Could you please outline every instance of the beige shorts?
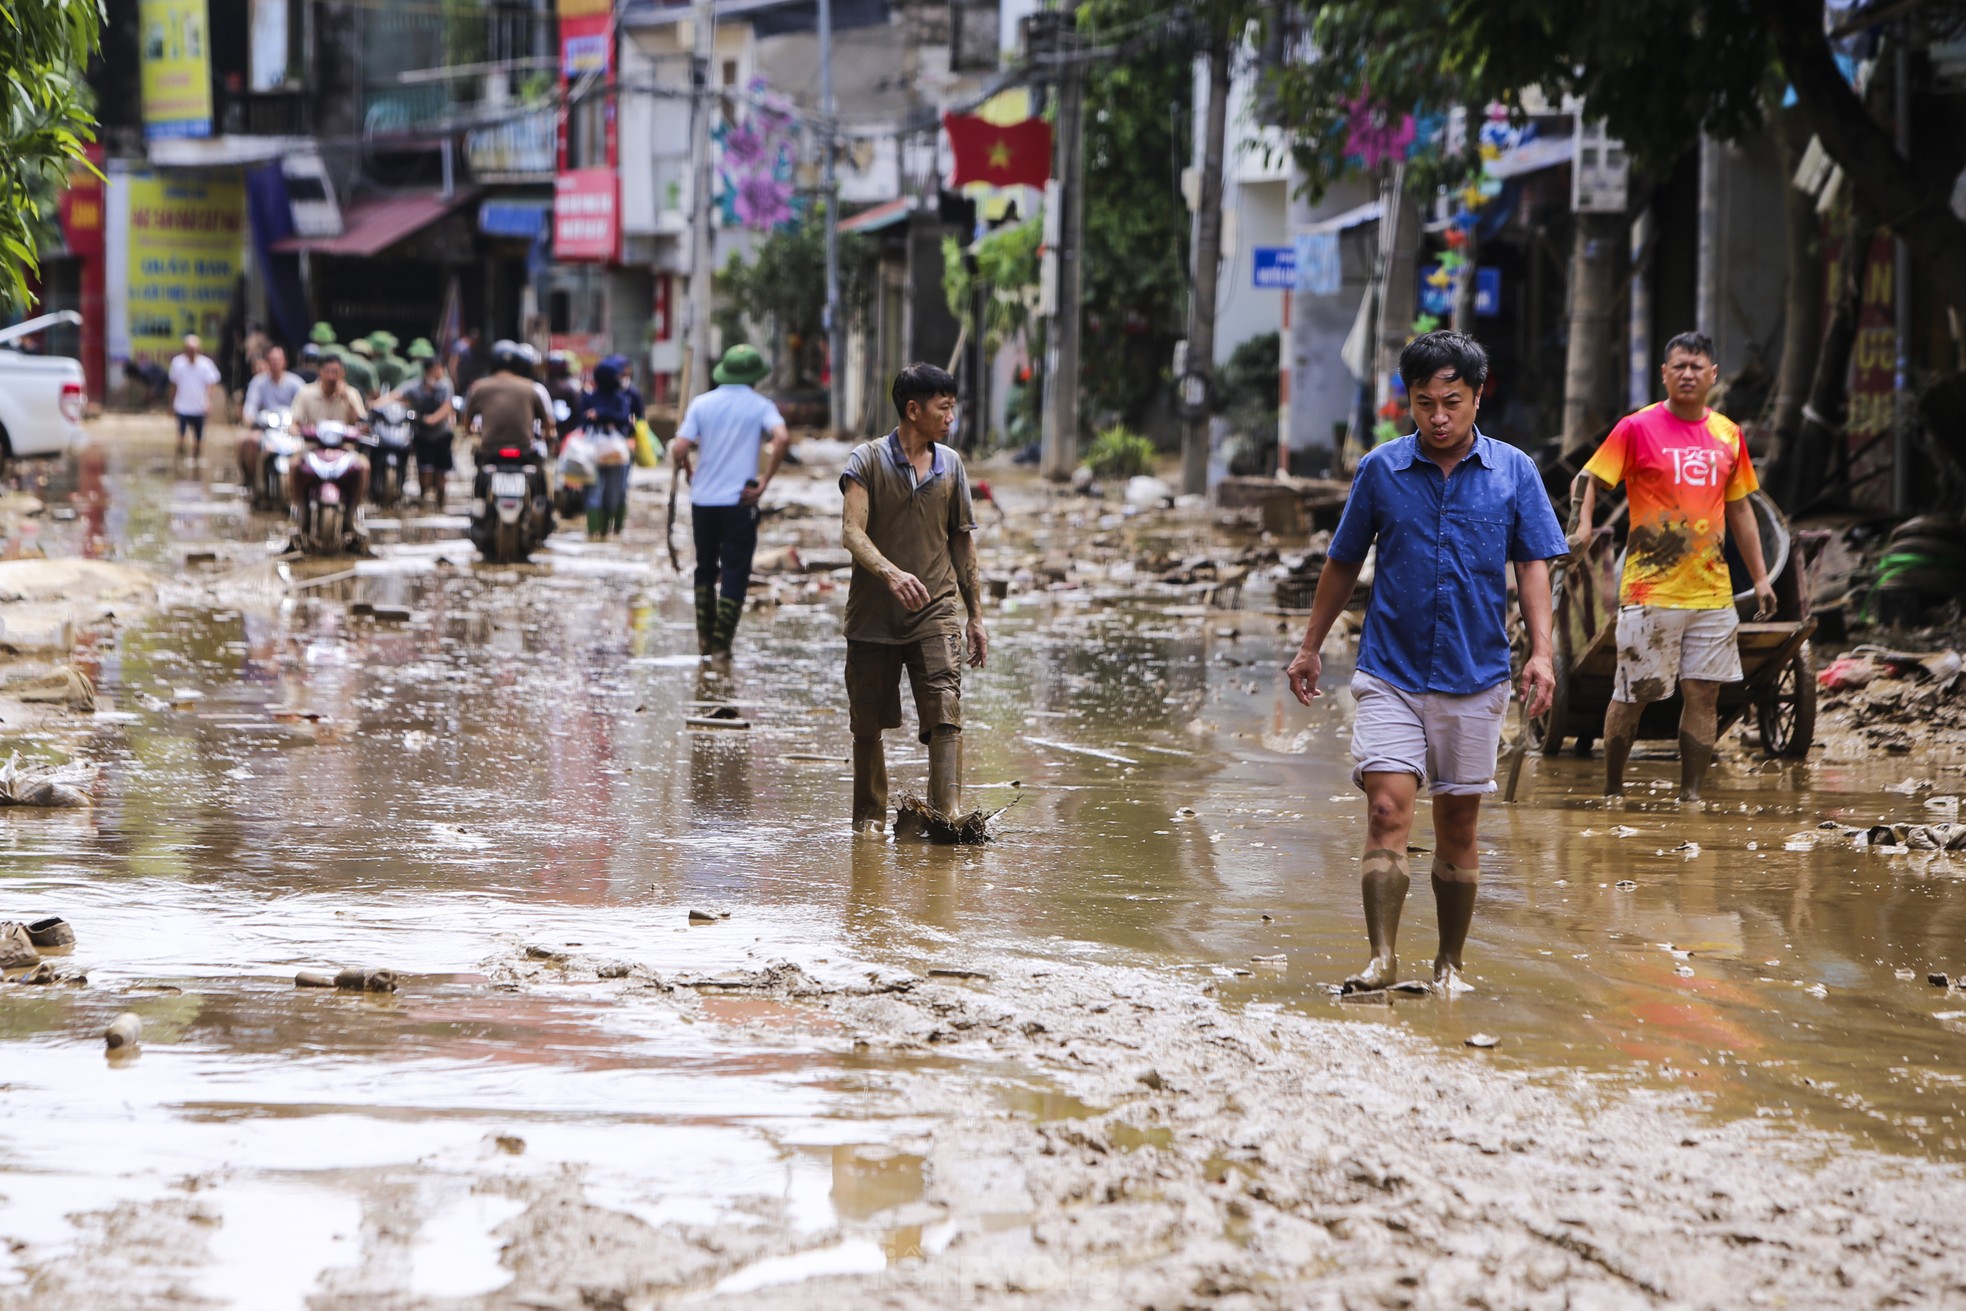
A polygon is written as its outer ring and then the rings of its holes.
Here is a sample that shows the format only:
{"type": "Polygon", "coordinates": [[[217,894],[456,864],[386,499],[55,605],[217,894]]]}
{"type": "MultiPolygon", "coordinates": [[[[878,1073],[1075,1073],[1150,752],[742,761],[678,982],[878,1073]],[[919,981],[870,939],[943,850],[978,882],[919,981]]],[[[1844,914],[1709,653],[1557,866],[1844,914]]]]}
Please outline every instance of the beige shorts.
{"type": "Polygon", "coordinates": [[[1500,738],[1511,691],[1506,681],[1483,691],[1465,695],[1406,692],[1364,671],[1355,672],[1350,687],[1356,706],[1351,742],[1355,765],[1352,781],[1361,787],[1366,773],[1412,773],[1435,795],[1484,795],[1496,791],[1494,776],[1500,738]]]}
{"type": "Polygon", "coordinates": [[[1721,683],[1741,681],[1743,674],[1736,637],[1739,621],[1733,606],[1714,609],[1690,609],[1629,605],[1619,608],[1616,635],[1619,655],[1612,699],[1624,703],[1647,703],[1672,697],[1681,678],[1721,683]]]}

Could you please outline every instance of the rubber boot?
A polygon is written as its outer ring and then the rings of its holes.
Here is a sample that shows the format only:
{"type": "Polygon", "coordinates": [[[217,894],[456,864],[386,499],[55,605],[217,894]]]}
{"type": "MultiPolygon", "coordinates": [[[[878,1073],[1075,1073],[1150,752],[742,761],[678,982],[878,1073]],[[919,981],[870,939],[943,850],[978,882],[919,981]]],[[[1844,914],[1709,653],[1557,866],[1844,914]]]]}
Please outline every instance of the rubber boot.
{"type": "Polygon", "coordinates": [[[600,539],[604,534],[605,513],[598,509],[588,509],[586,513],[586,526],[587,536],[590,541],[600,539]]]}
{"type": "Polygon", "coordinates": [[[1409,866],[1405,855],[1390,848],[1378,848],[1365,853],[1362,864],[1361,886],[1368,937],[1372,958],[1364,969],[1344,981],[1345,991],[1368,991],[1386,988],[1397,980],[1396,940],[1403,906],[1410,886],[1409,866]]]}
{"type": "Polygon", "coordinates": [[[625,503],[613,510],[610,525],[606,530],[610,535],[619,535],[624,531],[626,519],[626,509],[625,503]]]}
{"type": "Polygon", "coordinates": [[[854,737],[853,742],[853,803],[852,824],[855,832],[870,831],[878,833],[885,827],[887,815],[888,784],[883,741],[877,734],[869,737],[854,737]]]}
{"type": "Polygon", "coordinates": [[[710,649],[712,654],[726,655],[731,652],[735,634],[742,612],[742,598],[726,596],[719,599],[717,603],[710,649]]]}
{"type": "Polygon", "coordinates": [[[700,656],[712,653],[717,615],[717,597],[715,584],[698,584],[695,588],[695,614],[700,656]]]}
{"type": "Polygon", "coordinates": [[[1699,802],[1709,767],[1715,753],[1714,744],[1683,731],[1679,736],[1681,760],[1681,782],[1680,801],[1687,803],[1699,802]]]}
{"type": "Polygon", "coordinates": [[[1470,928],[1478,891],[1479,866],[1458,867],[1436,857],[1432,870],[1431,879],[1436,902],[1440,936],[1440,947],[1434,963],[1434,983],[1438,989],[1448,994],[1468,989],[1461,979],[1463,952],[1470,928]]]}
{"type": "Polygon", "coordinates": [[[928,746],[929,776],[929,804],[945,818],[952,820],[960,819],[962,812],[962,738],[960,729],[946,726],[933,730],[928,746]]]}

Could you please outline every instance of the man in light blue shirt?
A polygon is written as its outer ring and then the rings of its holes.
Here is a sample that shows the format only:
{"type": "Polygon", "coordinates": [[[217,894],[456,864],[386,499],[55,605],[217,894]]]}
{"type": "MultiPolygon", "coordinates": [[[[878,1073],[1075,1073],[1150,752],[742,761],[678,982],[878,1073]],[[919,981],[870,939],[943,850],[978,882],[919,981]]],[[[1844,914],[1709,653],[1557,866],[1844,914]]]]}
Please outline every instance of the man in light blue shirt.
{"type": "Polygon", "coordinates": [[[1407,854],[1418,786],[1429,784],[1435,831],[1434,888],[1441,930],[1433,984],[1445,994],[1461,990],[1462,953],[1471,923],[1479,877],[1476,826],[1480,797],[1494,790],[1494,767],[1509,694],[1508,575],[1513,568],[1530,650],[1521,676],[1528,717],[1547,711],[1552,695],[1550,561],[1569,552],[1535,465],[1523,452],[1483,435],[1475,424],[1489,361],[1478,343],[1462,334],[1442,330],[1414,338],[1398,361],[1418,431],[1375,448],[1361,463],[1322,572],[1303,644],[1286,670],[1293,693],[1307,707],[1320,693],[1321,645],[1350,599],[1368,550],[1376,547],[1375,573],[1351,689],[1357,707],[1351,738],[1355,780],[1369,799],[1361,884],[1372,959],[1345,982],[1346,990],[1381,990],[1397,981],[1396,936],[1410,878],[1407,854]]]}
{"type": "Polygon", "coordinates": [[[695,607],[700,655],[729,656],[748,586],[757,537],[760,498],[783,462],[790,440],[785,421],[773,402],[752,387],[769,372],[769,366],[753,346],[731,346],[711,374],[718,387],[691,402],[670,449],[674,476],[689,476],[695,549],[695,607]],[[762,475],[758,466],[761,446],[768,455],[762,475]]]}

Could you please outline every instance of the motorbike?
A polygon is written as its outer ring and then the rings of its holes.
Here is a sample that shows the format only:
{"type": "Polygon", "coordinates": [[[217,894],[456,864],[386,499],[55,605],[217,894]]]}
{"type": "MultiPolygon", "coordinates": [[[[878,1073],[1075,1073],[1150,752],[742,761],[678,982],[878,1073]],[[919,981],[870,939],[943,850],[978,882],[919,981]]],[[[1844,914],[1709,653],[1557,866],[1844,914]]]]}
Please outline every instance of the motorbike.
{"type": "Polygon", "coordinates": [[[289,478],[294,461],[305,453],[308,444],[294,428],[290,411],[270,409],[260,410],[254,421],[259,450],[255,486],[250,489],[254,508],[262,510],[283,510],[289,502],[289,478]]]}
{"type": "Polygon", "coordinates": [[[350,446],[355,434],[345,425],[333,422],[318,423],[310,435],[314,444],[299,459],[297,470],[307,485],[304,493],[296,499],[293,509],[296,526],[294,547],[308,555],[362,554],[361,505],[349,486],[361,472],[361,456],[350,446]]]}
{"type": "Polygon", "coordinates": [[[396,400],[380,404],[373,413],[368,433],[359,439],[370,464],[370,501],[379,508],[390,509],[398,505],[413,462],[412,445],[416,419],[407,406],[396,400]]]}
{"type": "Polygon", "coordinates": [[[527,450],[516,444],[498,448],[490,461],[481,461],[477,473],[477,487],[471,511],[471,539],[480,552],[490,563],[505,564],[524,562],[551,531],[546,483],[541,466],[542,454],[538,448],[527,450]]]}

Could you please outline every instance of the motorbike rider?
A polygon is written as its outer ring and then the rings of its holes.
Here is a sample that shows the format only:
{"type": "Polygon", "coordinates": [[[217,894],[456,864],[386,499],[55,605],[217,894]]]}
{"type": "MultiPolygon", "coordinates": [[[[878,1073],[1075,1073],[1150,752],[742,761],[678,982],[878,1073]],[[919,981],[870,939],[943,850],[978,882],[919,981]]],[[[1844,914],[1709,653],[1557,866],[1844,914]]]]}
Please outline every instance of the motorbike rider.
{"type": "Polygon", "coordinates": [[[415,420],[413,447],[420,492],[426,501],[434,493],[436,507],[441,513],[445,503],[445,480],[453,465],[453,388],[434,349],[426,339],[418,338],[408,347],[408,357],[420,367],[420,376],[401,387],[391,395],[406,404],[415,420]]]}
{"type": "Polygon", "coordinates": [[[377,371],[380,391],[390,392],[415,378],[417,371],[407,360],[395,353],[400,340],[395,335],[385,330],[377,330],[370,333],[368,339],[375,351],[374,366],[377,371]]]}
{"type": "MultiPolygon", "coordinates": [[[[478,468],[473,497],[482,497],[492,465],[501,449],[537,450],[536,428],[550,447],[557,432],[551,404],[544,388],[532,379],[532,362],[526,358],[530,348],[504,339],[494,343],[490,352],[492,373],[471,384],[460,421],[468,433],[475,421],[480,424],[474,457],[478,468]]],[[[543,500],[546,493],[544,474],[535,472],[535,496],[543,500]]],[[[543,468],[544,454],[538,454],[539,467],[543,468]]]]}
{"type": "Polygon", "coordinates": [[[348,352],[343,358],[346,381],[352,389],[360,393],[365,402],[374,399],[381,391],[379,379],[373,362],[375,351],[374,345],[366,338],[358,338],[348,346],[348,352]]]}
{"type": "Polygon", "coordinates": [[[302,346],[299,355],[299,363],[295,372],[303,385],[315,382],[319,375],[319,365],[323,355],[322,349],[316,344],[310,341],[302,346]]]}
{"type": "Polygon", "coordinates": [[[247,387],[242,407],[242,417],[246,430],[236,443],[243,485],[249,488],[256,487],[261,440],[255,423],[263,410],[290,410],[302,385],[302,380],[295,374],[287,370],[284,350],[276,344],[267,348],[263,357],[265,370],[254,375],[247,387]]]}
{"type": "MultiPolygon", "coordinates": [[[[312,439],[319,424],[329,422],[355,427],[367,421],[367,411],[362,398],[346,380],[341,360],[329,355],[321,360],[319,379],[301,388],[294,400],[291,411],[295,425],[304,437],[312,439]]],[[[368,468],[366,460],[357,454],[349,473],[339,480],[345,506],[359,506],[367,490],[368,468]]],[[[303,505],[313,489],[315,476],[309,472],[306,460],[296,460],[291,475],[291,488],[294,504],[303,505]]]]}

